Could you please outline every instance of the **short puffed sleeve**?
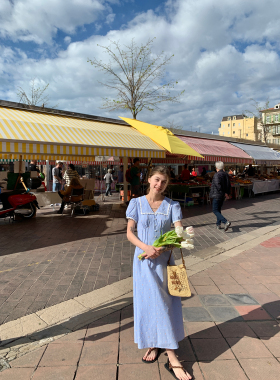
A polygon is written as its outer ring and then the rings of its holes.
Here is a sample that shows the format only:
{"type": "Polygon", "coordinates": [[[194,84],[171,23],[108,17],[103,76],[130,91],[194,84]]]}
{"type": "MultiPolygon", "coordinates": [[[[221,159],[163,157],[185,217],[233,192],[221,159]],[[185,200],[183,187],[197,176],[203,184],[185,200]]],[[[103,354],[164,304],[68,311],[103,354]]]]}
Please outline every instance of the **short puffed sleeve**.
{"type": "Polygon", "coordinates": [[[174,223],[182,220],[183,219],[182,214],[181,207],[179,203],[180,202],[172,202],[171,208],[172,216],[172,223],[174,223]]]}
{"type": "Polygon", "coordinates": [[[127,219],[131,219],[135,221],[137,224],[138,220],[138,215],[137,204],[137,200],[135,197],[134,199],[130,199],[132,200],[130,201],[128,207],[126,211],[126,217],[127,219]]]}

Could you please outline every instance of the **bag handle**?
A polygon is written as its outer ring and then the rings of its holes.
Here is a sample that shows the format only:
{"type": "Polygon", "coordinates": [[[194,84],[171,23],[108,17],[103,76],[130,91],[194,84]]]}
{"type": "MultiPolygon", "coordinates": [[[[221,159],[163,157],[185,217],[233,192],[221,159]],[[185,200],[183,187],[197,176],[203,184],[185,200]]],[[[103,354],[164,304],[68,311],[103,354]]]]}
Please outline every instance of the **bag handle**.
{"type": "MultiPolygon", "coordinates": [[[[183,256],[182,250],[180,247],[182,262],[185,269],[186,269],[185,262],[183,256]]],[[[171,256],[173,252],[173,251],[172,249],[169,257],[168,264],[167,263],[168,267],[170,264],[171,256]]]]}

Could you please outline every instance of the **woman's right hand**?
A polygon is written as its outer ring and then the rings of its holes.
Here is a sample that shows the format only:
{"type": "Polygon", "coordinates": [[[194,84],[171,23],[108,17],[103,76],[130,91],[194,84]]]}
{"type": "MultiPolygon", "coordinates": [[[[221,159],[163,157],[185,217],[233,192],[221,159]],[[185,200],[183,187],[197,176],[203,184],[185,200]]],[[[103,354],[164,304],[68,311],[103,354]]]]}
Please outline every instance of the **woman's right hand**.
{"type": "Polygon", "coordinates": [[[159,254],[161,253],[158,249],[151,245],[147,245],[143,254],[142,252],[142,257],[146,259],[154,259],[161,255],[159,254]]]}

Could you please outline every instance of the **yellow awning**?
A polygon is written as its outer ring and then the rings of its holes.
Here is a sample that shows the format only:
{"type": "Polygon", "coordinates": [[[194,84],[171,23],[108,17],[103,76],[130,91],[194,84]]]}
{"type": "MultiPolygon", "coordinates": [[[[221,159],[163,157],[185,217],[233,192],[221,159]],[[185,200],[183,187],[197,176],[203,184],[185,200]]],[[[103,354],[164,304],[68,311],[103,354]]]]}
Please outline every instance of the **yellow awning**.
{"type": "Polygon", "coordinates": [[[182,141],[171,132],[167,129],[160,126],[150,124],[140,121],[134,119],[119,117],[142,133],[146,136],[150,137],[154,141],[161,145],[169,152],[174,154],[178,154],[188,156],[194,156],[203,158],[203,156],[201,155],[188,145],[182,141]]]}
{"type": "Polygon", "coordinates": [[[165,152],[163,148],[149,138],[128,126],[104,122],[95,121],[31,111],[0,107],[0,158],[17,158],[22,153],[24,159],[76,160],[87,161],[92,161],[94,156],[144,157],[161,158],[165,158],[165,152]]]}

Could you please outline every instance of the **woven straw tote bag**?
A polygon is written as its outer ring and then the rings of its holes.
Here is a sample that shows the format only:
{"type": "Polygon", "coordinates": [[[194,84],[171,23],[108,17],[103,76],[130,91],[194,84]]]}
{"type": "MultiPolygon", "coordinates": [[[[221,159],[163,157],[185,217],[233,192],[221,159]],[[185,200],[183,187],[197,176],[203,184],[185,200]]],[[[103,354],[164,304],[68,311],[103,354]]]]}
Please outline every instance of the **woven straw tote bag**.
{"type": "Polygon", "coordinates": [[[182,260],[182,264],[173,266],[170,265],[170,261],[172,253],[172,251],[171,251],[167,266],[168,286],[168,290],[170,294],[171,295],[181,297],[191,297],[191,292],[189,284],[186,270],[185,263],[182,252],[182,248],[181,250],[180,248],[182,260]]]}

